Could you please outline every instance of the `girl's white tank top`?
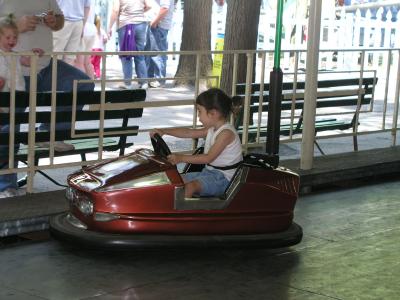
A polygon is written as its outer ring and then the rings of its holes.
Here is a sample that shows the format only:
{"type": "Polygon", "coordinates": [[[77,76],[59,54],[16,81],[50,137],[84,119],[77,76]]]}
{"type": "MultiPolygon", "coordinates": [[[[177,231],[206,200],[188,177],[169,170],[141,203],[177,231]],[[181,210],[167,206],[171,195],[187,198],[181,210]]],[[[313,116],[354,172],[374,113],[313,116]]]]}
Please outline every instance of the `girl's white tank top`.
{"type": "MultiPolygon", "coordinates": [[[[206,138],[204,149],[204,153],[208,153],[211,147],[215,142],[216,138],[221,131],[226,130],[230,130],[234,133],[235,137],[234,141],[229,144],[215,160],[210,163],[211,165],[219,167],[223,167],[233,165],[243,160],[242,149],[240,138],[235,129],[230,123],[226,123],[216,130],[213,128],[215,127],[209,128],[206,138]]],[[[224,170],[220,170],[228,180],[231,180],[236,170],[236,169],[224,170]]],[[[206,167],[213,170],[213,167],[208,165],[206,167]]]]}

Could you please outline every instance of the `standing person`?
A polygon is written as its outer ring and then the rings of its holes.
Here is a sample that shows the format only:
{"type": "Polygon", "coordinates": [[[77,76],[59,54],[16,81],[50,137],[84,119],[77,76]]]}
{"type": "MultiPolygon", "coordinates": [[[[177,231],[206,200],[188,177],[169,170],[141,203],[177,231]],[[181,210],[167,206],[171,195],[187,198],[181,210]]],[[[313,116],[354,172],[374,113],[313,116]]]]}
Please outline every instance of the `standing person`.
{"type": "MultiPolygon", "coordinates": [[[[10,13],[14,14],[19,31],[19,40],[15,49],[17,51],[29,51],[33,48],[42,48],[46,54],[53,52],[53,32],[60,30],[64,24],[64,16],[56,1],[57,0],[0,0],[0,17],[8,16],[10,13]]],[[[60,60],[57,60],[57,91],[72,91],[74,80],[89,79],[87,75],[70,65],[60,60]]],[[[50,91],[52,82],[52,66],[51,59],[48,55],[44,55],[38,59],[37,91],[50,91]]],[[[29,92],[30,77],[29,68],[22,67],[25,78],[26,88],[29,92]]],[[[94,83],[86,83],[84,84],[78,84],[78,90],[94,90],[94,83]]]]}
{"type": "MultiPolygon", "coordinates": [[[[146,43],[148,24],[145,17],[144,12],[151,8],[147,0],[114,0],[112,12],[110,18],[108,31],[110,38],[112,34],[112,28],[115,22],[117,22],[117,29],[120,51],[144,51],[146,43]]],[[[131,88],[132,72],[132,56],[122,56],[121,61],[124,79],[124,85],[120,86],[122,88],[131,88]]],[[[145,56],[141,55],[134,55],[135,70],[138,78],[147,78],[147,68],[145,56]]],[[[140,87],[146,89],[148,86],[147,81],[139,80],[140,87]]]]}
{"type": "MultiPolygon", "coordinates": [[[[16,46],[18,35],[18,29],[16,23],[13,22],[11,16],[3,18],[0,22],[0,91],[10,91],[11,81],[15,79],[15,90],[25,90],[25,84],[21,69],[21,64],[18,58],[16,62],[16,77],[11,79],[11,72],[10,68],[11,64],[11,57],[2,55],[3,52],[12,52],[12,49],[16,46]]],[[[17,173],[0,175],[0,198],[10,197],[18,194],[17,173]]],[[[9,148],[6,146],[0,146],[0,169],[7,168],[8,164],[8,154],[9,148]]],[[[0,126],[0,132],[8,132],[8,126],[0,126]]],[[[7,112],[5,108],[0,108],[0,112],[7,112]]],[[[18,146],[16,145],[17,150],[18,152],[18,146]]]]}
{"type": "Polygon", "coordinates": [[[13,20],[11,13],[8,17],[3,17],[0,21],[0,91],[7,92],[11,90],[11,85],[12,81],[15,81],[15,89],[21,91],[25,91],[25,81],[22,72],[21,61],[22,63],[22,56],[20,59],[16,58],[16,63],[15,78],[12,78],[11,73],[11,56],[6,56],[2,53],[8,53],[13,52],[13,48],[16,46],[18,38],[18,28],[16,24],[13,20]]]}
{"type": "MultiPolygon", "coordinates": [[[[87,19],[84,27],[83,34],[80,45],[80,51],[87,52],[91,52],[95,41],[96,35],[97,30],[95,24],[95,13],[94,2],[92,2],[87,19]]],[[[94,79],[94,70],[93,66],[91,62],[91,55],[84,55],[80,54],[76,56],[75,66],[86,73],[91,79],[94,79]]]]}
{"type": "MultiPolygon", "coordinates": [[[[18,28],[16,23],[14,22],[12,13],[8,17],[3,17],[0,21],[0,91],[5,92],[10,92],[13,81],[15,85],[15,90],[20,91],[25,91],[25,81],[22,72],[21,65],[29,66],[30,62],[30,57],[17,57],[15,68],[15,77],[11,77],[12,69],[11,71],[12,60],[11,56],[2,55],[4,53],[11,53],[16,45],[18,40],[18,28]]],[[[17,179],[17,173],[0,175],[0,198],[9,197],[19,195],[17,179]]],[[[0,146],[0,169],[4,168],[8,166],[8,158],[9,146],[0,146]]],[[[0,132],[9,132],[9,125],[0,126],[0,132]]],[[[39,55],[43,54],[43,49],[31,49],[39,55]]],[[[7,108],[0,108],[0,112],[7,113],[9,109],[7,108]]],[[[14,150],[18,151],[20,145],[15,145],[14,150]]],[[[19,132],[19,127],[16,126],[15,130],[19,132]]],[[[17,161],[13,167],[17,168],[17,161]]]]}
{"type": "MultiPolygon", "coordinates": [[[[106,32],[102,29],[100,16],[96,15],[95,17],[95,21],[94,21],[96,29],[95,41],[92,50],[92,52],[100,52],[104,51],[105,47],[106,44],[108,40],[108,36],[106,32]]],[[[101,76],[101,64],[102,56],[98,55],[91,55],[91,62],[93,66],[94,70],[95,76],[98,80],[101,76]]]]}
{"type": "MultiPolygon", "coordinates": [[[[60,30],[53,33],[53,52],[75,52],[80,51],[81,40],[83,37],[83,32],[89,13],[91,4],[91,0],[56,0],[59,6],[64,15],[64,27],[60,30]]],[[[75,55],[64,55],[63,60],[71,65],[75,65],[75,55]]]]}
{"type": "Polygon", "coordinates": [[[168,160],[173,164],[181,163],[202,164],[207,164],[201,172],[186,173],[183,177],[185,184],[185,197],[190,199],[193,195],[206,196],[218,196],[223,194],[241,161],[243,160],[241,142],[238,134],[235,129],[229,122],[230,115],[235,109],[237,102],[239,102],[240,97],[231,98],[221,90],[216,88],[212,88],[198,95],[196,103],[199,119],[205,128],[194,129],[186,128],[178,128],[156,129],[150,132],[150,136],[156,133],[162,135],[166,134],[182,138],[205,138],[204,154],[189,155],[181,154],[172,154],[168,156],[168,160]]]}
{"type": "MultiPolygon", "coordinates": [[[[158,13],[155,17],[150,23],[150,28],[152,35],[153,35],[159,51],[168,51],[168,33],[172,25],[172,20],[174,9],[174,0],[154,0],[159,4],[160,8],[158,13]]],[[[149,85],[152,87],[159,87],[160,85],[165,83],[165,79],[159,82],[160,78],[166,78],[166,69],[167,55],[159,55],[155,56],[149,58],[148,73],[148,77],[159,79],[150,82],[149,85]]]]}
{"type": "MultiPolygon", "coordinates": [[[[14,50],[17,51],[29,51],[33,48],[42,48],[45,53],[49,53],[53,52],[53,40],[52,33],[62,28],[64,24],[64,16],[56,1],[57,0],[0,0],[0,18],[14,13],[19,32],[19,37],[18,42],[14,50]]],[[[87,75],[63,61],[57,60],[57,83],[56,87],[57,91],[72,91],[74,80],[89,79],[87,75]]],[[[38,58],[37,67],[37,91],[50,91],[52,88],[52,66],[51,57],[44,55],[38,58]]],[[[24,75],[26,90],[30,91],[30,71],[29,67],[22,66],[22,71],[24,75]]],[[[78,84],[78,90],[94,90],[94,84],[92,83],[78,84]]],[[[65,125],[71,127],[70,123],[65,125]]]]}

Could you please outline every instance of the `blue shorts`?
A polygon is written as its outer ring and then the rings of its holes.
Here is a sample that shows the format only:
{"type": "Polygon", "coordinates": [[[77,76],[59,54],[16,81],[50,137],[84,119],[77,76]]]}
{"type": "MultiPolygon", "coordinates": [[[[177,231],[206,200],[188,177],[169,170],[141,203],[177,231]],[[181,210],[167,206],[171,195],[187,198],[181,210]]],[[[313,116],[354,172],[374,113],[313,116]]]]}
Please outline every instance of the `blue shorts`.
{"type": "Polygon", "coordinates": [[[200,182],[201,187],[201,191],[199,196],[219,196],[223,194],[229,184],[229,182],[221,171],[215,169],[211,170],[205,167],[201,172],[195,172],[183,174],[182,176],[185,183],[196,180],[200,182]]]}

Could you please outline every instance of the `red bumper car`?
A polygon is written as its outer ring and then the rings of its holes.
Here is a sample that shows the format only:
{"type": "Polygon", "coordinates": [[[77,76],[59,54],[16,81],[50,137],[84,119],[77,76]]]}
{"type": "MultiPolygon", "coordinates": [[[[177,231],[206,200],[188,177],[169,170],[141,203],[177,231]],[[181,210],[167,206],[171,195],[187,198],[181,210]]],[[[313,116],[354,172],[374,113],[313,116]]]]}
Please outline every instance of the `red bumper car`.
{"type": "MultiPolygon", "coordinates": [[[[302,236],[302,228],[293,221],[293,212],[298,195],[299,183],[298,175],[282,167],[272,168],[265,160],[265,155],[261,154],[248,155],[237,171],[222,197],[184,199],[184,184],[176,166],[171,165],[166,159],[169,149],[161,138],[157,137],[153,142],[154,150],[140,149],[133,153],[108,162],[87,167],[69,176],[66,197],[69,203],[70,211],[50,219],[50,231],[57,239],[89,246],[157,248],[162,247],[283,247],[300,243],[302,236]]],[[[190,172],[193,166],[189,166],[183,171],[190,172]]]]}

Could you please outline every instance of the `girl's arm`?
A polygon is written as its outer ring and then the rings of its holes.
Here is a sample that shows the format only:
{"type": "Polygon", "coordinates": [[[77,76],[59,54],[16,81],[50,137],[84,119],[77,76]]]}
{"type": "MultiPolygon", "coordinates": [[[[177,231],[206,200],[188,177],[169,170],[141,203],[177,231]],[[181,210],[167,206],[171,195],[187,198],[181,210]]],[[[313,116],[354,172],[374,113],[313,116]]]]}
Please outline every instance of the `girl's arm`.
{"type": "Polygon", "coordinates": [[[233,142],[235,137],[234,133],[230,130],[222,130],[218,135],[213,145],[207,154],[190,155],[178,154],[172,154],[168,156],[168,160],[173,164],[182,163],[203,164],[207,164],[213,162],[222,152],[229,144],[233,142]]]}
{"type": "Polygon", "coordinates": [[[202,138],[206,137],[208,129],[204,128],[195,129],[187,128],[164,128],[162,129],[155,129],[150,132],[150,136],[152,136],[156,133],[157,133],[161,136],[166,135],[164,134],[169,135],[181,138],[202,138]]]}

